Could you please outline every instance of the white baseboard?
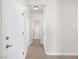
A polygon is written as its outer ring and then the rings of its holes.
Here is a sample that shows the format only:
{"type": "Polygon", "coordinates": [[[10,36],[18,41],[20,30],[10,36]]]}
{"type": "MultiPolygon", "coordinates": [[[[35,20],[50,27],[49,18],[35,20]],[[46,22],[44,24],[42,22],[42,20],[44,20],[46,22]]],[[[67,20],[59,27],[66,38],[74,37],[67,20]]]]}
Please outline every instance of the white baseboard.
{"type": "Polygon", "coordinates": [[[73,55],[77,56],[79,54],[75,53],[46,53],[46,55],[72,55],[75,56],[73,55]]]}
{"type": "Polygon", "coordinates": [[[45,54],[48,55],[67,55],[78,56],[78,53],[59,53],[61,52],[55,53],[51,52],[51,53],[46,51],[46,49],[43,50],[45,50],[45,54]]]}
{"type": "Polygon", "coordinates": [[[46,55],[69,55],[74,56],[78,56],[78,53],[73,53],[75,52],[71,53],[67,53],[55,52],[57,53],[53,52],[47,52],[44,44],[44,50],[46,55]]]}

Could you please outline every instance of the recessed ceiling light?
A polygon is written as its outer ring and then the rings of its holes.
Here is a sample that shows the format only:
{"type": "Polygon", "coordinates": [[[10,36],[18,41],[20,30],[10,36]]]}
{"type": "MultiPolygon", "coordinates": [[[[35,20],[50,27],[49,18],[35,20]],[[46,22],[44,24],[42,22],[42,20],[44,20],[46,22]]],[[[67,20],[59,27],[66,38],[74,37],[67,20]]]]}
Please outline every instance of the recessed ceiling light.
{"type": "Polygon", "coordinates": [[[34,6],[34,9],[37,10],[38,8],[38,6],[34,6]]]}

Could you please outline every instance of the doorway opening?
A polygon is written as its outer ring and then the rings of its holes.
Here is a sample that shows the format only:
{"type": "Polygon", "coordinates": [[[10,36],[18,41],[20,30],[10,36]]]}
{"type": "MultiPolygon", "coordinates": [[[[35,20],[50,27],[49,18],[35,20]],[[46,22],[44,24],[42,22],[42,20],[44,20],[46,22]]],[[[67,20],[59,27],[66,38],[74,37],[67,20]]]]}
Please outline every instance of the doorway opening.
{"type": "Polygon", "coordinates": [[[30,34],[29,47],[31,45],[34,39],[39,40],[41,44],[43,44],[44,34],[44,23],[43,19],[44,21],[43,17],[44,7],[46,5],[28,5],[29,13],[29,19],[28,17],[29,21],[29,25],[30,29],[29,27],[30,33],[30,34]]]}
{"type": "Polygon", "coordinates": [[[43,47],[44,43],[43,43],[43,39],[44,39],[44,21],[43,21],[44,19],[43,19],[43,11],[44,11],[44,7],[45,5],[30,5],[28,7],[29,8],[29,23],[30,23],[29,25],[30,25],[30,40],[29,40],[29,47],[28,48],[27,56],[26,57],[27,57],[27,59],[32,59],[33,57],[36,58],[42,57],[43,55],[45,55],[45,52],[44,52],[44,46],[43,47]],[[38,55],[38,57],[36,55],[38,55]],[[35,57],[34,57],[35,56],[35,57]]]}

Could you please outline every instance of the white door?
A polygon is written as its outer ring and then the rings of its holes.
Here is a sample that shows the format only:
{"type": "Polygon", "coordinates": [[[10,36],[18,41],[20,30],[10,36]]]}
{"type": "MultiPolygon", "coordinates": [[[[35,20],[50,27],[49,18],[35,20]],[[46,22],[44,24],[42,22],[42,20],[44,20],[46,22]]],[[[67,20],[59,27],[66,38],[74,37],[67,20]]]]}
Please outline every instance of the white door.
{"type": "Polygon", "coordinates": [[[17,0],[2,0],[3,4],[2,2],[2,10],[3,8],[2,15],[2,55],[3,59],[24,59],[24,34],[23,36],[24,32],[23,34],[24,30],[24,16],[22,14],[23,11],[21,10],[18,3],[17,4],[17,0]]]}
{"type": "Polygon", "coordinates": [[[40,29],[39,25],[35,24],[34,29],[34,39],[40,39],[40,29]]]}

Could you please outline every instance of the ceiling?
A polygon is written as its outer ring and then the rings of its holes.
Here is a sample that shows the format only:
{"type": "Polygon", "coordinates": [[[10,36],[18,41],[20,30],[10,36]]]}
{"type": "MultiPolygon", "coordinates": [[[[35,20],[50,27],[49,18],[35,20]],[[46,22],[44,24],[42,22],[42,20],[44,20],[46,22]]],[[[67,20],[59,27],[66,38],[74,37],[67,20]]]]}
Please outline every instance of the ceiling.
{"type": "Polygon", "coordinates": [[[32,13],[42,13],[43,11],[44,5],[29,5],[30,11],[32,13]],[[38,6],[38,9],[34,9],[34,6],[38,6]]]}
{"type": "Polygon", "coordinates": [[[24,0],[24,3],[27,5],[46,5],[47,4],[49,0],[24,0]]]}

